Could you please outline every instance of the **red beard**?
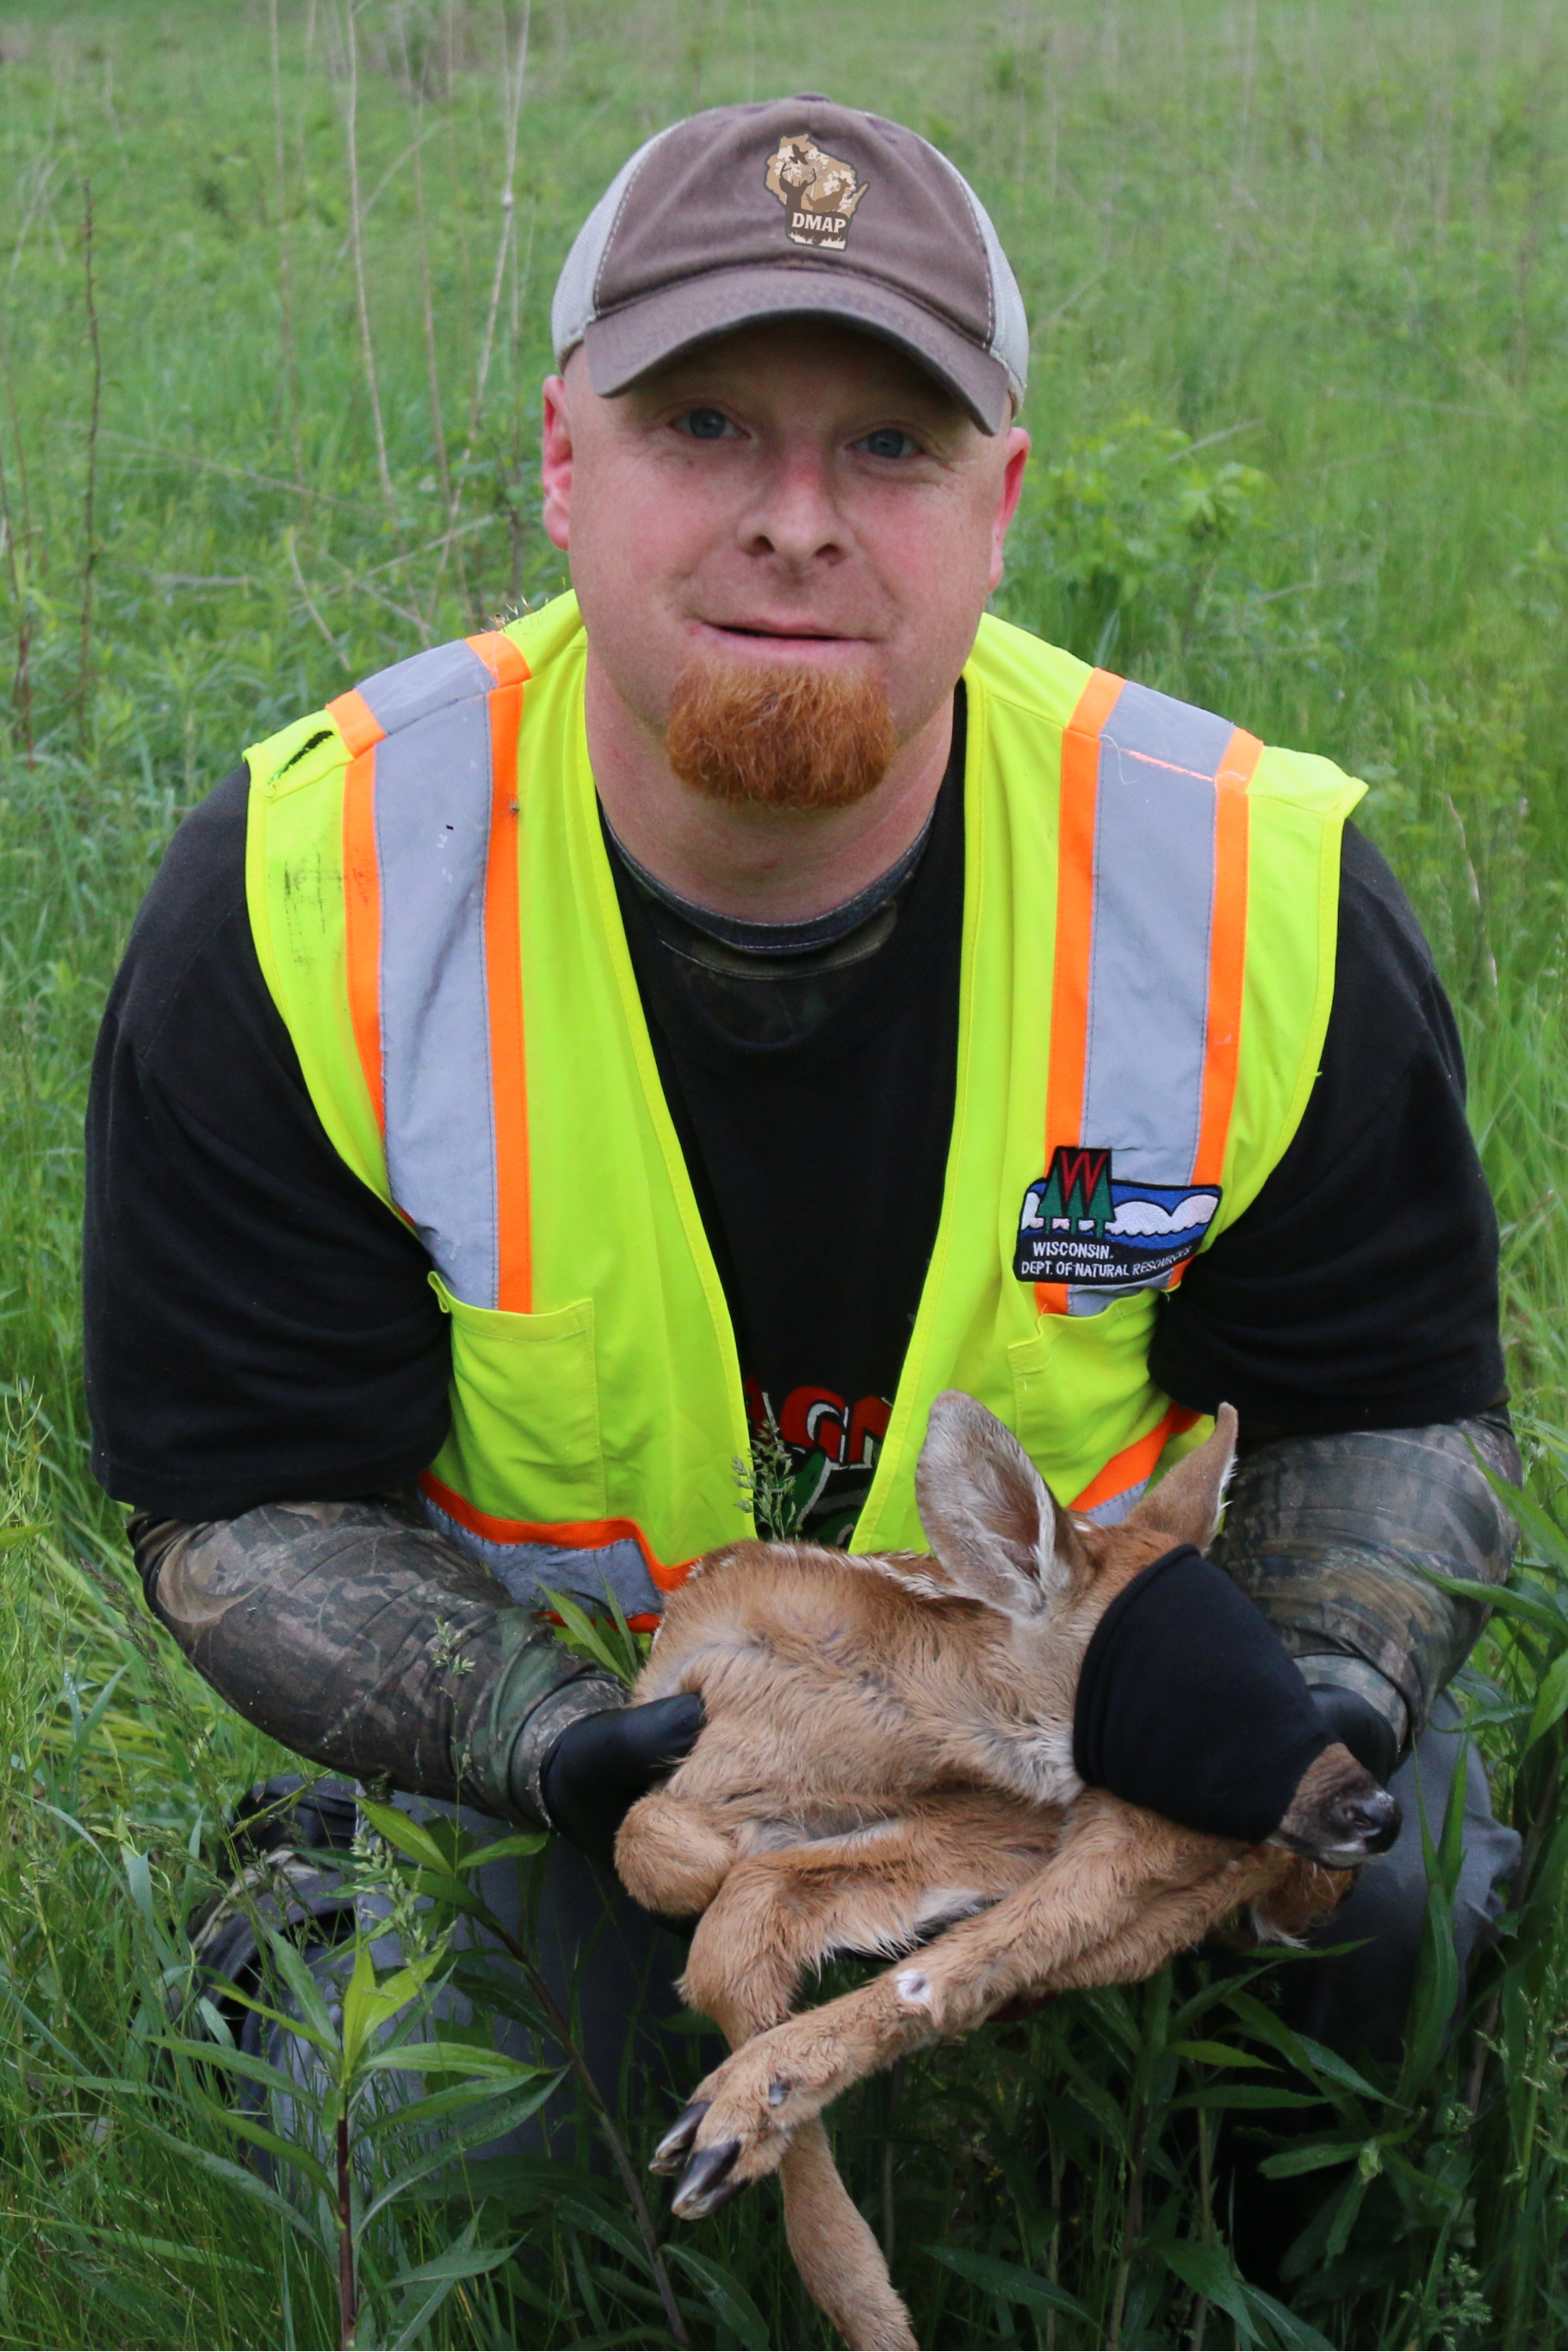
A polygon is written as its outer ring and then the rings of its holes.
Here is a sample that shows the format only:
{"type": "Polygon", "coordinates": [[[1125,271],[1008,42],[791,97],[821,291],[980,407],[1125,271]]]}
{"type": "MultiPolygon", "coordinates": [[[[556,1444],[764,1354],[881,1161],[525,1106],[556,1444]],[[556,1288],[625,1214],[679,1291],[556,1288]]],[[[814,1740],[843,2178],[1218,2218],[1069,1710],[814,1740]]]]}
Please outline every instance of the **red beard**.
{"type": "Polygon", "coordinates": [[[673,690],[665,748],[673,772],[689,788],[726,805],[782,810],[825,811],[852,807],[877,789],[894,758],[898,742],[882,680],[864,671],[814,670],[804,667],[715,667],[699,660],[682,672],[673,690]]]}

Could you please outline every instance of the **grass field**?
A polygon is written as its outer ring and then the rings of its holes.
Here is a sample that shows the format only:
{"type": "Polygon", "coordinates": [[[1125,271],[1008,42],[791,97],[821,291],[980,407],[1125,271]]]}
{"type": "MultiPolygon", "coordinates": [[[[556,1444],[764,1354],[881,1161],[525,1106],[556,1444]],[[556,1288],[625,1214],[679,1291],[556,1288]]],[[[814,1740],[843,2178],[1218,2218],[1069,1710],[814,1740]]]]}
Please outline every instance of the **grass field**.
{"type": "MultiPolygon", "coordinates": [[[[999,609],[1047,635],[1366,777],[1366,819],[1416,897],[1462,1013],[1476,1119],[1503,1217],[1511,1377],[1535,1498],[1515,1610],[1485,1640],[1469,1701],[1500,1792],[1529,1841],[1521,1901],[1453,2037],[1440,1853],[1422,2000],[1398,2079],[1329,2077],[1281,2038],[1262,1980],[1185,1970],[1131,1994],[1078,1999],[873,2086],[840,2122],[842,2160],[932,2345],[1547,2345],[1568,2336],[1568,1981],[1562,1953],[1568,1465],[1564,900],[1568,873],[1568,18],[1530,0],[989,0],[767,10],[751,0],[450,0],[186,6],[9,7],[0,26],[0,1707],[11,1764],[0,1853],[0,2343],[197,2346],[338,2342],[330,2213],[265,2200],[214,2115],[211,2074],[159,2045],[190,1981],[182,1922],[223,1862],[214,1831],[241,1787],[286,1761],[216,1706],[130,1604],[118,1520],[86,1470],[77,1277],[81,1114],[95,1024],[131,919],[176,820],[256,739],[373,667],[561,585],[533,488],[549,292],[575,225],[632,143],[696,105],[811,88],[905,119],[943,144],[981,189],[1019,269],[1034,327],[1033,469],[999,609]],[[1236,2273],[1216,2158],[1220,2126],[1269,2135],[1305,2115],[1313,2136],[1276,2151],[1324,2192],[1281,2293],[1266,2298],[1236,2273]]],[[[664,2291],[613,2171],[590,2160],[590,2117],[575,2165],[482,2176],[477,2225],[413,2181],[364,2232],[362,2342],[814,2345],[767,2198],[667,2241],[664,2291]]]]}

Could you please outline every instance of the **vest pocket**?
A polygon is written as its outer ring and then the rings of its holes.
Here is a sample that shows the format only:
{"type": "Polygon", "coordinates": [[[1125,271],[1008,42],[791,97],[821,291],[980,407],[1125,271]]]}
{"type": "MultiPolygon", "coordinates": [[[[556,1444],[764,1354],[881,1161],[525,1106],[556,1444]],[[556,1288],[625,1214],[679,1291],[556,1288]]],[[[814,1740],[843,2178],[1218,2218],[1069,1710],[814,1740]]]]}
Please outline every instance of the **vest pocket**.
{"type": "Polygon", "coordinates": [[[1156,1395],[1145,1368],[1156,1307],[1152,1291],[1113,1297],[1102,1313],[1092,1318],[1041,1316],[1035,1334],[1008,1346],[1012,1378],[1015,1433],[1059,1500],[1070,1505],[1129,1439],[1156,1395]]]}
{"type": "Polygon", "coordinates": [[[600,1423],[592,1300],[589,1297],[550,1313],[523,1314],[480,1308],[455,1297],[434,1272],[428,1278],[452,1324],[452,1426],[439,1461],[451,1467],[450,1482],[476,1509],[508,1519],[553,1526],[601,1520],[606,1516],[605,1477],[600,1423]]]}

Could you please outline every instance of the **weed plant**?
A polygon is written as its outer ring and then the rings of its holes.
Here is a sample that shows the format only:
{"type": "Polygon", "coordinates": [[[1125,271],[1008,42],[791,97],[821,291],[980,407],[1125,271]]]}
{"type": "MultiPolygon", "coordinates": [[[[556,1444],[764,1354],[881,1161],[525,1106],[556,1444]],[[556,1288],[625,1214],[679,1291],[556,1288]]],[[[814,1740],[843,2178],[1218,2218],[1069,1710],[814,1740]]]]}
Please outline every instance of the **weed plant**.
{"type": "MultiPolygon", "coordinates": [[[[934,0],[771,12],[743,0],[246,0],[245,6],[14,5],[0,25],[0,1381],[4,1399],[0,1704],[10,1769],[0,1861],[0,2342],[232,2346],[340,2342],[344,2233],[361,2253],[359,2340],[440,2344],[818,2344],[766,2191],[650,2249],[587,2099],[549,2161],[475,2158],[461,2193],[376,2132],[356,2074],[385,2040],[348,2042],[388,1990],[359,1948],[360,2010],[317,2018],[340,2072],[268,2175],[221,2118],[238,2071],[207,2041],[183,1922],[231,1869],[220,1827],[241,1789],[289,1761],[214,1702],[141,1612],[115,1514],[88,1475],[78,1291],[81,1112],[95,1027],[131,917],[179,815],[273,727],[377,667],[561,586],[533,488],[549,287],[574,226],[633,143],[696,105],[818,88],[915,123],[976,180],[1019,267],[1033,324],[1034,466],[998,609],[1052,638],[1364,776],[1364,819],[1412,891],[1460,1013],[1479,1133],[1502,1217],[1510,1376],[1530,1471],[1522,1565],[1462,1685],[1473,1732],[1527,1848],[1519,1895],[1451,2030],[1453,1823],[1433,1822],[1428,1947],[1404,2068],[1354,2068],[1289,2036],[1273,1995],[1290,1959],[1194,1962],[1142,1988],[1070,1999],[871,2084],[836,2118],[840,2158],[932,2345],[1517,2345],[1563,2342],[1568,2040],[1561,1914],[1568,1679],[1563,909],[1567,883],[1568,25],[1548,5],[1347,0],[987,0],[960,17],[934,0]],[[1238,2147],[1301,2184],[1308,2226],[1270,2294],[1238,2272],[1228,2179],[1238,2147]],[[351,2117],[348,2175],[302,2165],[351,2117]]],[[[497,2095],[486,2012],[527,2011],[526,1967],[467,1959],[478,2011],[451,2081],[454,2117],[497,2095]]],[[[460,1917],[465,1856],[406,1850],[360,1862],[460,1917]]],[[[639,2167],[653,2127],[633,2109],[620,2126],[639,2167]]]]}

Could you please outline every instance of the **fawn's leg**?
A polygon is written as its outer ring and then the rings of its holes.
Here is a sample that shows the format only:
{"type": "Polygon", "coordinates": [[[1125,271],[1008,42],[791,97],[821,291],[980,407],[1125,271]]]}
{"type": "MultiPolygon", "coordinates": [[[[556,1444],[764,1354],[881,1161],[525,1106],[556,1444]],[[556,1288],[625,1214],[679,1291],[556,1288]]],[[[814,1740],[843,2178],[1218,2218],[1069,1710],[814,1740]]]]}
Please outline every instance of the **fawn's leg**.
{"type": "Polygon", "coordinates": [[[780,2159],[788,2137],[853,2083],[938,2035],[967,2032],[1016,1995],[1104,1982],[1108,1967],[1120,1979],[1147,1974],[1274,1883],[1282,1859],[1276,1848],[1242,1849],[1178,1829],[1093,1791],[1075,1807],[1071,1832],[1058,1856],[1027,1885],[856,1991],[777,2026],[745,2045],[700,2085],[693,2106],[702,2112],[688,2137],[699,2167],[712,2149],[730,2181],[745,2182],[765,2176],[780,2159]]]}
{"type": "Polygon", "coordinates": [[[697,1926],[682,1989],[686,2000],[713,2018],[735,2047],[789,2015],[802,1974],[836,1951],[896,1951],[956,1917],[982,1909],[1032,1881],[1054,1851],[1061,1836],[1061,1817],[978,1791],[919,1801],[903,1809],[897,1820],[862,1832],[750,1856],[735,1864],[697,1926]]]}
{"type": "MultiPolygon", "coordinates": [[[[873,1835],[831,1840],[738,1864],[698,1926],[683,1989],[687,2000],[716,2019],[734,2046],[787,2014],[802,1973],[836,1949],[873,1949],[906,1944],[955,1909],[995,1900],[1035,1874],[1056,1840],[1055,1821],[983,1796],[924,1802],[873,1835]]],[[[791,2134],[779,2158],[789,2243],[807,2290],[852,2347],[910,2347],[915,2342],[905,2309],[891,2284],[880,2246],[841,2184],[820,2117],[812,2115],[791,2134]]],[[[695,2219],[728,2200],[730,2150],[721,2142],[688,2168],[674,2210],[695,2219]]],[[[695,2103],[668,2135],[654,2161],[657,2168],[674,2169],[683,2162],[703,2110],[695,2103]]]]}
{"type": "Polygon", "coordinates": [[[615,1838],[615,1871],[633,1900],[653,1912],[676,1917],[701,1911],[712,1901],[736,1860],[737,1846],[714,1818],[712,1807],[688,1800],[666,1787],[653,1790],[630,1809],[615,1838]]]}

